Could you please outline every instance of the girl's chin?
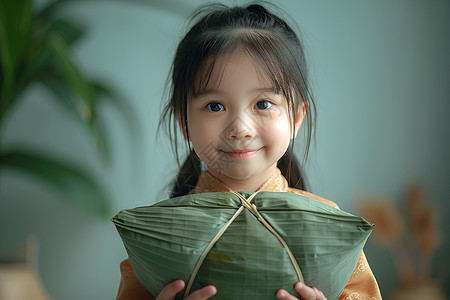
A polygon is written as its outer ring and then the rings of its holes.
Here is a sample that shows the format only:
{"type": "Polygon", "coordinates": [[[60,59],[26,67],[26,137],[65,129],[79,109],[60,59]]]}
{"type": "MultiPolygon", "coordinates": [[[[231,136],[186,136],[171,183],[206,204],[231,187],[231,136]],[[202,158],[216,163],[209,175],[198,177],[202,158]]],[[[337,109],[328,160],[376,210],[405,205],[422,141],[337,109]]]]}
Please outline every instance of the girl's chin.
{"type": "Polygon", "coordinates": [[[210,172],[212,172],[216,177],[221,178],[228,178],[234,180],[243,180],[247,179],[252,176],[252,172],[243,168],[233,168],[227,167],[229,168],[224,168],[220,169],[216,168],[209,168],[210,172]]]}
{"type": "MultiPolygon", "coordinates": [[[[257,179],[255,178],[265,173],[264,170],[260,170],[259,168],[251,167],[238,166],[234,167],[229,166],[228,168],[219,169],[209,168],[209,169],[212,174],[220,179],[239,180],[248,180],[257,179]]],[[[267,171],[273,172],[276,167],[275,164],[275,168],[268,168],[267,171]]]]}

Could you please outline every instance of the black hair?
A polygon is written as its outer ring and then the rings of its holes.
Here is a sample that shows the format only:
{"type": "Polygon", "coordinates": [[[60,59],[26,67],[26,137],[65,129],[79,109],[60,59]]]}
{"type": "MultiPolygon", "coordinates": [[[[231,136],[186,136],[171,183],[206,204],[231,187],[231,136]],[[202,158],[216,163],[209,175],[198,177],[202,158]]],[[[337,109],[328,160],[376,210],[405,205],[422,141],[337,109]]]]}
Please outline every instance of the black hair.
{"type": "MultiPolygon", "coordinates": [[[[184,135],[189,136],[187,124],[187,107],[189,99],[195,97],[207,84],[217,59],[222,55],[231,53],[237,47],[241,47],[254,59],[258,61],[268,76],[276,90],[287,99],[291,124],[293,128],[296,113],[301,103],[305,104],[307,108],[305,116],[307,123],[305,154],[302,165],[306,162],[313,132],[315,115],[315,107],[312,95],[309,89],[305,55],[298,36],[284,20],[269,11],[263,6],[259,4],[229,7],[222,4],[211,4],[200,9],[192,16],[191,20],[194,24],[187,33],[178,46],[174,59],[169,78],[170,82],[169,101],[164,109],[160,124],[167,122],[169,134],[173,141],[172,145],[179,165],[180,158],[177,143],[177,129],[179,125],[184,135]],[[197,76],[202,76],[201,84],[196,83],[197,76]]],[[[200,159],[188,143],[189,153],[175,180],[171,196],[185,195],[196,186],[200,174],[202,170],[200,159]]],[[[293,152],[293,141],[290,146],[277,165],[288,181],[290,187],[306,190],[306,186],[302,169],[293,152]]]]}

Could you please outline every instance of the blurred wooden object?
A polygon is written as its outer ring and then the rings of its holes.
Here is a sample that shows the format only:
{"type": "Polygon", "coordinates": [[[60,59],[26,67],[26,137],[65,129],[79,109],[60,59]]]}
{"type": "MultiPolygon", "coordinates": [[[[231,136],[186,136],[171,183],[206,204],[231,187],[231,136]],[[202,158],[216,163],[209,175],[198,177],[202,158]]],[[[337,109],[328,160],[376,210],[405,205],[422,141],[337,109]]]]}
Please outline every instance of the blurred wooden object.
{"type": "Polygon", "coordinates": [[[441,300],[445,300],[446,297],[441,287],[440,283],[432,280],[420,280],[416,282],[408,284],[403,284],[397,287],[389,296],[389,300],[422,300],[426,299],[441,300]]]}
{"type": "Polygon", "coordinates": [[[431,270],[431,259],[440,242],[440,236],[438,228],[437,216],[431,201],[426,197],[418,183],[412,183],[407,190],[405,207],[406,215],[402,216],[392,200],[385,197],[375,197],[365,196],[359,198],[359,204],[362,215],[370,222],[376,223],[373,232],[374,239],[387,248],[391,255],[399,274],[399,283],[388,299],[397,300],[433,299],[438,300],[446,299],[439,280],[432,279],[431,270]]]}
{"type": "Polygon", "coordinates": [[[37,271],[38,267],[38,239],[33,236],[29,236],[24,247],[17,252],[14,258],[7,260],[0,260],[0,299],[5,300],[51,300],[50,296],[46,292],[41,282],[37,271]]]}

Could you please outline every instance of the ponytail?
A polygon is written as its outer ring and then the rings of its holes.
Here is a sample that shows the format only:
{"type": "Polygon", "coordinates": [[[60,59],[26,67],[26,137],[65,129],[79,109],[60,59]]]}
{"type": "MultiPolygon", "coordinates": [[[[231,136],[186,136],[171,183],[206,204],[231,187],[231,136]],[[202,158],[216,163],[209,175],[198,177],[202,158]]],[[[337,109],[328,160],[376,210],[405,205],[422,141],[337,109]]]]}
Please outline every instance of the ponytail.
{"type": "Polygon", "coordinates": [[[172,189],[171,197],[183,196],[188,194],[192,190],[195,188],[201,173],[201,162],[199,158],[193,150],[191,150],[190,154],[189,154],[181,168],[181,169],[177,176],[172,189]]]}
{"type": "Polygon", "coordinates": [[[300,190],[307,191],[306,179],[303,173],[303,169],[301,165],[298,161],[293,152],[292,146],[291,145],[279,161],[278,160],[277,166],[280,170],[283,176],[287,179],[289,187],[295,188],[300,190]]]}

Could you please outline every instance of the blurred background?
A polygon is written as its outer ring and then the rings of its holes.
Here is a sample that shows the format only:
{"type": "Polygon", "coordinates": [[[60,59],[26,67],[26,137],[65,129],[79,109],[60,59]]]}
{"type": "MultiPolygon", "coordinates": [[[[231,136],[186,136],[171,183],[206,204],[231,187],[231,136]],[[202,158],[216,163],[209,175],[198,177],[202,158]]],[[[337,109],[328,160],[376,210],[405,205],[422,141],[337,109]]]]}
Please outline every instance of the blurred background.
{"type": "MultiPolygon", "coordinates": [[[[47,46],[49,52],[41,62],[29,62],[35,67],[21,78],[33,79],[26,85],[16,85],[8,91],[6,83],[15,81],[4,72],[15,64],[7,62],[22,52],[4,53],[6,40],[16,38],[2,36],[2,111],[0,129],[0,249],[1,268],[12,264],[30,233],[39,240],[39,250],[34,267],[45,289],[52,299],[114,299],[120,282],[119,263],[128,256],[110,218],[121,209],[151,204],[167,197],[168,185],[178,169],[166,136],[157,132],[167,76],[177,44],[186,30],[186,18],[203,2],[174,0],[92,1],[64,1],[48,11],[33,29],[43,20],[60,20],[46,42],[24,52],[27,59],[47,46]],[[51,57],[52,61],[42,73],[36,72],[51,57]]],[[[280,0],[272,2],[288,12],[300,28],[309,64],[318,117],[316,142],[311,151],[306,173],[312,192],[336,202],[342,209],[397,228],[394,235],[383,239],[373,235],[364,249],[385,298],[412,277],[430,278],[450,296],[449,190],[450,148],[450,2],[444,0],[358,1],[316,1],[280,0]],[[411,221],[411,203],[420,198],[428,213],[422,223],[411,221]],[[417,228],[425,228],[424,236],[433,236],[427,248],[416,242],[417,228]],[[380,204],[385,202],[395,221],[386,217],[380,204]],[[423,255],[432,261],[424,272],[423,255]]],[[[14,1],[2,0],[2,20],[11,19],[14,1]]],[[[46,8],[51,1],[28,1],[36,14],[46,8]]],[[[242,4],[246,1],[222,2],[242,4]]],[[[40,36],[32,35],[33,42],[40,36]]]]}

